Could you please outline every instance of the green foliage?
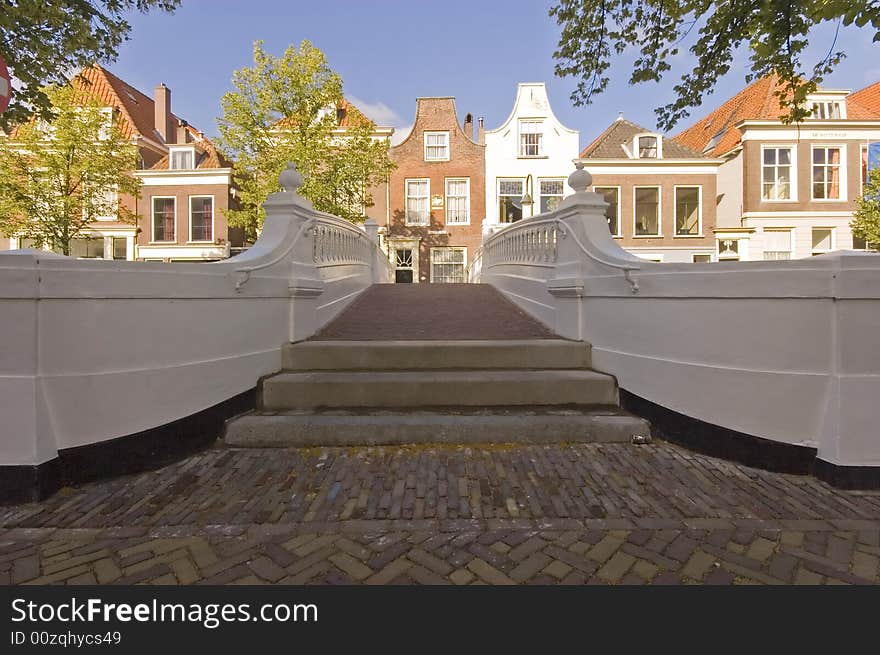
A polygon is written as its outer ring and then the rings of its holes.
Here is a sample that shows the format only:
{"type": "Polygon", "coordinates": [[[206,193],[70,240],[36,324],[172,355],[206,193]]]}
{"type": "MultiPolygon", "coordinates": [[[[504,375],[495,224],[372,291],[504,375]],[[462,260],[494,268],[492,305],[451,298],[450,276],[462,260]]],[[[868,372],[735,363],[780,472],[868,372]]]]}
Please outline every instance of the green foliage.
{"type": "Polygon", "coordinates": [[[50,100],[43,90],[46,85],[66,85],[71,71],[80,70],[96,62],[115,60],[119,45],[126,39],[131,27],[123,15],[133,10],[146,12],[154,8],[172,13],[179,5],[181,0],[15,0],[0,0],[0,52],[15,78],[13,99],[7,111],[0,115],[0,129],[7,130],[10,125],[27,120],[35,112],[44,119],[49,119],[50,100]]]}
{"type": "Polygon", "coordinates": [[[718,79],[729,72],[738,48],[746,45],[751,52],[748,82],[775,71],[782,81],[777,94],[787,110],[786,122],[799,122],[810,115],[803,102],[844,57],[835,40],[824,59],[815,64],[810,74],[804,74],[802,57],[811,27],[831,20],[841,25],[871,26],[875,31],[874,42],[880,41],[880,4],[875,0],[727,0],[716,2],[701,0],[559,0],[549,13],[562,28],[558,48],[554,54],[557,76],[580,78],[570,98],[576,106],[590,103],[592,97],[608,88],[611,57],[635,49],[638,53],[629,79],[630,84],[660,80],[671,68],[669,60],[679,53],[679,46],[696,30],[696,39],[689,49],[696,59],[696,65],[674,88],[676,100],[655,110],[660,130],[669,130],[701,103],[705,95],[711,94],[718,79]]]}
{"type": "Polygon", "coordinates": [[[136,146],[121,133],[112,112],[69,86],[43,88],[53,115],[51,124],[37,118],[22,125],[9,137],[0,137],[0,233],[32,239],[40,246],[46,245],[58,252],[69,254],[71,240],[80,235],[99,217],[113,215],[126,222],[132,222],[135,215],[117,203],[117,194],[137,194],[140,182],[130,174],[136,168],[138,153],[136,146]]]}
{"type": "Polygon", "coordinates": [[[874,250],[880,250],[880,168],[875,168],[871,172],[863,190],[863,194],[859,199],[850,226],[855,237],[865,240],[874,250]]]}
{"type": "Polygon", "coordinates": [[[337,126],[336,109],[343,100],[341,79],[329,66],[323,53],[305,40],[298,49],[290,45],[280,58],[263,51],[262,42],[254,43],[254,66],[240,69],[233,74],[234,91],[226,93],[221,100],[223,115],[219,120],[220,144],[235,160],[234,176],[240,207],[226,211],[230,224],[244,228],[249,239],[255,237],[265,218],[262,206],[269,194],[279,189],[277,178],[288,162],[293,162],[306,181],[299,192],[312,201],[316,209],[357,221],[364,221],[364,209],[373,204],[369,188],[384,180],[394,167],[388,155],[388,143],[370,138],[372,126],[367,124],[350,126],[343,134],[333,133],[337,126]]]}

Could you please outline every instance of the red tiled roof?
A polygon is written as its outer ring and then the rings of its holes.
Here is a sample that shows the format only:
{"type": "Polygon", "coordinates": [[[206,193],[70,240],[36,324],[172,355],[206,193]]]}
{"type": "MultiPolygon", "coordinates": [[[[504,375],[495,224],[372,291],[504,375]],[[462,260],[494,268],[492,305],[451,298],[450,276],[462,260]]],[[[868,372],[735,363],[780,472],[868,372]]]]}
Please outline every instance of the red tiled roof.
{"type": "Polygon", "coordinates": [[[849,118],[860,118],[863,116],[852,116],[853,109],[859,112],[867,112],[871,114],[870,118],[880,116],[880,81],[850,94],[847,98],[847,110],[849,118]]]}
{"type": "MultiPolygon", "coordinates": [[[[630,146],[637,134],[648,133],[652,135],[653,131],[620,117],[613,122],[607,129],[580,153],[580,159],[620,159],[628,157],[627,152],[623,149],[622,145],[630,146]]],[[[663,159],[702,159],[706,156],[666,137],[661,135],[663,159]]]]}
{"type": "Polygon", "coordinates": [[[741,121],[751,119],[778,119],[786,113],[775,93],[778,83],[777,74],[772,74],[755,81],[691,127],[672,137],[674,141],[693,150],[717,157],[725,154],[740,144],[741,132],[734,126],[741,121]],[[714,145],[709,146],[714,139],[714,145]]]}
{"type": "MultiPolygon", "coordinates": [[[[195,169],[227,168],[232,166],[232,162],[216,149],[213,143],[201,133],[191,126],[185,126],[189,135],[189,139],[186,145],[191,145],[195,146],[197,157],[195,169]]],[[[150,170],[169,170],[169,156],[165,155],[150,168],[150,170]]]]}

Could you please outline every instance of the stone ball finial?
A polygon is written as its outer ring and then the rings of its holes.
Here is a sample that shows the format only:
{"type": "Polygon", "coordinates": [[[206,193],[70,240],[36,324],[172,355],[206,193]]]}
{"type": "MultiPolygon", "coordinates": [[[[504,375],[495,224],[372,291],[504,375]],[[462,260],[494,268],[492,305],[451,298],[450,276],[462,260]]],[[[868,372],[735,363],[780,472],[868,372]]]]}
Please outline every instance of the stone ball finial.
{"type": "Polygon", "coordinates": [[[592,183],[592,177],[590,173],[584,169],[584,162],[578,162],[575,164],[576,170],[568,178],[568,185],[577,193],[581,193],[586,192],[588,188],[592,183]]]}
{"type": "Polygon", "coordinates": [[[297,171],[293,162],[289,162],[284,170],[279,177],[279,183],[285,193],[296,193],[303,183],[303,176],[297,171]]]}

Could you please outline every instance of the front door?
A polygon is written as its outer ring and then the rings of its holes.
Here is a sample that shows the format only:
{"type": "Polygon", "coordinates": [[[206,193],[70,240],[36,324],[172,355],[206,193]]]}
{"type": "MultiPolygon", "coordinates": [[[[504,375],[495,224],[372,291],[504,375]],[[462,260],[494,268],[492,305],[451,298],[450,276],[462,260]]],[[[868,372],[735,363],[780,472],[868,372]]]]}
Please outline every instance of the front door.
{"type": "Polygon", "coordinates": [[[414,271],[413,250],[410,248],[395,248],[395,283],[413,283],[414,277],[414,271]]]}

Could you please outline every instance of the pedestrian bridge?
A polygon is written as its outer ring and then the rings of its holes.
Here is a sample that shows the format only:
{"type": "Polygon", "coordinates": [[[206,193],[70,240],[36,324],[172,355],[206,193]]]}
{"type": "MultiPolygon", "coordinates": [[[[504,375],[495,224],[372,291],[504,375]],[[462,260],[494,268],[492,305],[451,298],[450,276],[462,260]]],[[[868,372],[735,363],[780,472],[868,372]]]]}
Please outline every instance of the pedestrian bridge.
{"type": "MultiPolygon", "coordinates": [[[[0,415],[0,498],[40,497],[64,484],[167,462],[213,442],[223,431],[226,419],[256,408],[261,381],[282,371],[291,348],[303,342],[459,342],[445,351],[449,358],[468,351],[465,342],[572,342],[588,350],[590,359],[572,366],[613,380],[614,402],[652,422],[654,434],[683,441],[693,448],[729,454],[750,463],[819,476],[841,486],[880,486],[880,435],[876,428],[876,402],[880,395],[880,255],[842,251],[805,260],[700,264],[655,264],[622,251],[608,233],[602,197],[589,191],[589,173],[576,170],[568,180],[574,191],[556,211],[512,224],[487,237],[468,275],[478,286],[383,285],[392,281],[391,265],[376,243],[377,226],[369,220],[363,228],[314,210],[297,192],[302,180],[291,168],[281,175],[282,190],[268,198],[264,231],[252,249],[227,261],[198,265],[77,260],[35,251],[0,252],[0,415]]],[[[487,366],[515,355],[500,355],[497,346],[482,362],[487,366]]],[[[404,356],[374,349],[373,356],[412,357],[412,343],[404,356]]],[[[548,362],[566,350],[544,351],[548,362]]],[[[301,385],[293,395],[304,395],[311,387],[301,385]]]]}

